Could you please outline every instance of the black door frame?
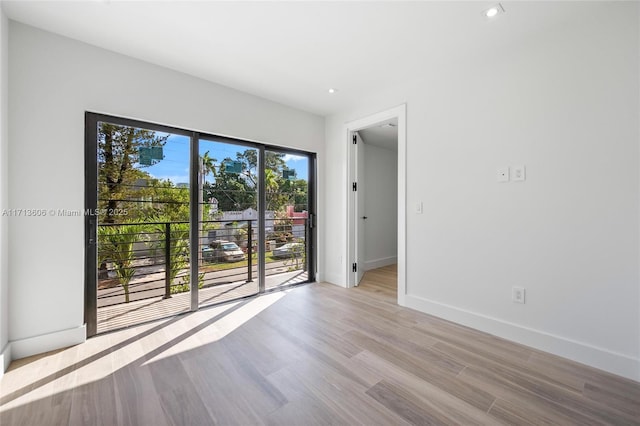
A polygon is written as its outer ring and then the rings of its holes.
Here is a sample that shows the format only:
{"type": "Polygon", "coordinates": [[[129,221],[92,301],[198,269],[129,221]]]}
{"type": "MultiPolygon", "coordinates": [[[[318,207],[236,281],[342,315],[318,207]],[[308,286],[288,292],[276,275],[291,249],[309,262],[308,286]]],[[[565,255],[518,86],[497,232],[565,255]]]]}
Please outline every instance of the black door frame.
{"type": "MultiPolygon", "coordinates": [[[[258,230],[258,243],[265,246],[265,192],[263,175],[265,170],[264,154],[266,150],[308,157],[308,177],[307,262],[308,283],[316,280],[316,261],[315,257],[317,236],[316,213],[317,157],[315,153],[207,133],[194,131],[155,123],[86,111],[85,116],[85,213],[84,233],[85,237],[85,299],[84,318],[88,337],[97,335],[97,216],[92,213],[97,211],[98,203],[98,122],[104,122],[185,136],[190,137],[190,205],[198,204],[198,188],[199,140],[209,140],[254,148],[258,150],[259,197],[258,208],[259,215],[258,230]]],[[[191,208],[190,215],[191,228],[190,243],[192,247],[198,246],[198,208],[191,208]]],[[[259,273],[259,294],[265,293],[265,262],[264,251],[262,249],[258,267],[259,273]]],[[[190,268],[192,276],[190,282],[198,282],[197,256],[192,256],[190,268]]],[[[191,292],[191,310],[198,310],[198,288],[194,285],[191,292]]]]}

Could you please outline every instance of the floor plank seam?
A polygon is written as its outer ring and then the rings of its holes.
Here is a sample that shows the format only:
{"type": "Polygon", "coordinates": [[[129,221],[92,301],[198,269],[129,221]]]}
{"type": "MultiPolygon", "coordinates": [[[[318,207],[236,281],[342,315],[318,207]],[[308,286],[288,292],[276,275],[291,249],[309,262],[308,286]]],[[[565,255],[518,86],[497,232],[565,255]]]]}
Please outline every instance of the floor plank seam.
{"type": "Polygon", "coordinates": [[[467,369],[467,366],[465,365],[462,370],[461,370],[456,374],[456,378],[457,377],[461,376],[466,369],[467,369]]]}
{"type": "Polygon", "coordinates": [[[491,414],[489,414],[491,410],[495,404],[498,399],[496,396],[491,404],[487,410],[486,413],[490,415],[491,414]]]}

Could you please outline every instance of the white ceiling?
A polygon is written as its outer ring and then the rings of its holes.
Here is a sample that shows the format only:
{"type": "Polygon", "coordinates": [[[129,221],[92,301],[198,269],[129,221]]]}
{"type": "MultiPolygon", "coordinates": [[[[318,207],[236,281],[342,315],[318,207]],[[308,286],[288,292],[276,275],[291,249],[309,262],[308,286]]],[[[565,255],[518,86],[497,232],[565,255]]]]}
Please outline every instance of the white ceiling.
{"type": "Polygon", "coordinates": [[[387,120],[372,126],[358,131],[359,134],[364,143],[368,145],[372,145],[397,152],[398,144],[398,129],[397,127],[398,121],[397,117],[392,119],[387,120]]]}
{"type": "Polygon", "coordinates": [[[502,2],[507,13],[489,21],[482,13],[494,1],[460,2],[268,2],[146,1],[138,2],[91,0],[82,2],[39,1],[2,1],[3,9],[11,19],[231,87],[298,108],[324,115],[352,106],[364,97],[401,81],[421,78],[492,55],[506,55],[529,38],[565,22],[607,10],[600,2],[502,2]],[[327,92],[330,86],[339,89],[334,95],[327,92]]]}

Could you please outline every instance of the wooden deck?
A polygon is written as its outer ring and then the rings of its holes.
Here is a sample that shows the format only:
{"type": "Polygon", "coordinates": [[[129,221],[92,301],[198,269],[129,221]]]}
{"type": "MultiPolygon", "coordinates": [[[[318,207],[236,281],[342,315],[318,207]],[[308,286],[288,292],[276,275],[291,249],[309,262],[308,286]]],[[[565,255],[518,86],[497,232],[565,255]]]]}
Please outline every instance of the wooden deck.
{"type": "Polygon", "coordinates": [[[617,376],[396,305],[395,271],[392,267],[367,272],[360,286],[349,290],[328,284],[310,284],[204,309],[184,315],[97,336],[81,345],[13,362],[0,383],[0,425],[24,425],[314,425],[584,425],[640,425],[640,383],[617,376]]]}
{"type": "MultiPolygon", "coordinates": [[[[147,322],[185,313],[190,311],[190,293],[184,293],[174,294],[170,299],[159,297],[103,307],[99,307],[97,311],[97,332],[101,333],[142,324],[147,322]]],[[[245,281],[208,287],[199,290],[199,303],[201,307],[217,304],[258,294],[258,285],[257,281],[247,283],[245,281]]],[[[308,281],[308,273],[300,271],[295,271],[266,276],[266,289],[271,290],[308,281]]]]}

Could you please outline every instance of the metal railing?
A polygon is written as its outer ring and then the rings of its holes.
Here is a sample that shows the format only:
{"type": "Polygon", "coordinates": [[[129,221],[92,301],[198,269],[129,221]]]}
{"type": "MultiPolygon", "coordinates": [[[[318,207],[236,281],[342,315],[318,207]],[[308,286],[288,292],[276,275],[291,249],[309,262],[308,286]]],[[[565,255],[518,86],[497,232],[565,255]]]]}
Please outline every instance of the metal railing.
{"type": "MultiPolygon", "coordinates": [[[[189,222],[145,222],[139,223],[98,224],[98,308],[138,300],[153,298],[169,298],[174,294],[190,290],[190,267],[189,222]]],[[[251,283],[257,271],[258,256],[257,235],[257,220],[239,220],[235,221],[212,220],[201,222],[199,230],[198,264],[199,288],[239,282],[251,283]]],[[[307,243],[307,218],[285,218],[281,219],[266,219],[265,265],[266,275],[306,269],[307,243]]]]}

